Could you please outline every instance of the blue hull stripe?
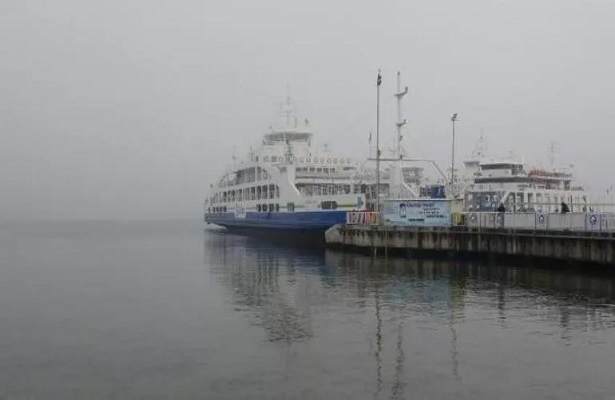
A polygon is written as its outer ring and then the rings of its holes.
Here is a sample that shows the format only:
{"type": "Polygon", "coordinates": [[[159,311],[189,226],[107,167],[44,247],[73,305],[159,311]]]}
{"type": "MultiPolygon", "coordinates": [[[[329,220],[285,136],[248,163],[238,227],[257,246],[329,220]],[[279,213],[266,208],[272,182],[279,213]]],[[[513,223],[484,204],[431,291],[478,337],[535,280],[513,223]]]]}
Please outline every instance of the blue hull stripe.
{"type": "Polygon", "coordinates": [[[236,218],[233,213],[229,213],[205,214],[205,221],[214,224],[226,227],[238,228],[291,230],[291,229],[325,230],[332,226],[346,221],[346,211],[311,211],[309,212],[288,212],[278,213],[248,212],[245,218],[236,218]]]}

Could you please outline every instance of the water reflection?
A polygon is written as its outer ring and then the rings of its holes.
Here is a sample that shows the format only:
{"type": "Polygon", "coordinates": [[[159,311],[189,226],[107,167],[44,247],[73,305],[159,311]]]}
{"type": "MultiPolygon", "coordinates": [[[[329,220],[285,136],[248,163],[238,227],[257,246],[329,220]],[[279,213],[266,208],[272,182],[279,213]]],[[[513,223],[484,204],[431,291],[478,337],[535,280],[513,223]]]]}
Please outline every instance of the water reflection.
{"type": "MultiPolygon", "coordinates": [[[[204,257],[214,275],[228,290],[236,310],[250,314],[250,324],[264,329],[270,342],[290,345],[314,342],[332,352],[344,345],[362,361],[356,365],[340,364],[345,368],[361,369],[361,378],[374,383],[367,386],[376,398],[401,399],[411,395],[407,387],[412,384],[412,393],[417,394],[417,386],[425,379],[439,379],[437,384],[453,398],[458,395],[464,381],[474,383],[480,379],[496,381],[507,375],[496,371],[502,370],[502,354],[518,365],[558,337],[557,345],[567,346],[575,341],[580,346],[608,343],[613,333],[606,331],[615,326],[615,280],[611,277],[519,267],[508,267],[471,263],[425,260],[379,259],[341,252],[305,250],[280,246],[243,237],[219,233],[205,233],[204,257]],[[484,379],[474,376],[482,367],[484,379]]],[[[500,386],[512,384],[504,380],[500,386]]]]}
{"type": "Polygon", "coordinates": [[[298,289],[295,280],[295,266],[304,264],[301,255],[292,251],[284,251],[272,245],[265,245],[243,237],[222,233],[209,234],[206,244],[206,253],[213,272],[232,289],[234,303],[238,310],[249,310],[255,312],[253,323],[265,329],[269,340],[273,342],[280,341],[291,342],[304,340],[312,336],[309,310],[301,295],[292,292],[298,289]]]}
{"type": "MultiPolygon", "coordinates": [[[[525,312],[558,322],[563,331],[586,328],[592,330],[609,328],[613,326],[605,316],[612,316],[615,302],[615,278],[581,273],[561,272],[545,269],[489,265],[476,263],[425,260],[383,259],[374,260],[360,255],[326,251],[325,262],[338,270],[338,279],[345,275],[353,278],[357,285],[385,285],[384,295],[387,299],[387,305],[400,308],[398,302],[411,306],[413,311],[435,311],[446,302],[450,312],[450,320],[462,320],[467,301],[473,305],[490,306],[497,309],[500,326],[505,327],[510,313],[525,312]]],[[[356,293],[364,293],[366,289],[362,288],[356,293]]]]}

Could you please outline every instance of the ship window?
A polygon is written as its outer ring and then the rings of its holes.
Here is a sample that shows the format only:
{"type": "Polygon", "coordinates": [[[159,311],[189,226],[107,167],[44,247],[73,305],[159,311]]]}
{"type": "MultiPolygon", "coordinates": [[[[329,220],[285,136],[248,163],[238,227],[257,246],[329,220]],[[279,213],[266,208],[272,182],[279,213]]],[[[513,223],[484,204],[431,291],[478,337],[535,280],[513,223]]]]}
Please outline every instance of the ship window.
{"type": "Polygon", "coordinates": [[[276,198],[279,198],[280,197],[280,193],[279,186],[276,185],[276,198]]]}
{"type": "Polygon", "coordinates": [[[256,205],[257,212],[260,212],[261,210],[261,205],[259,204],[256,205]]]}
{"type": "Polygon", "coordinates": [[[294,212],[295,208],[295,207],[294,203],[287,203],[287,210],[290,212],[294,212]]]}
{"type": "Polygon", "coordinates": [[[337,202],[333,201],[325,201],[321,202],[321,209],[326,210],[332,210],[337,209],[337,202]]]}
{"type": "Polygon", "coordinates": [[[279,204],[275,204],[275,211],[278,212],[279,212],[280,206],[279,208],[279,204]]]}
{"type": "Polygon", "coordinates": [[[275,198],[275,188],[276,186],[272,184],[273,185],[269,185],[269,198],[271,199],[275,198]]]}
{"type": "Polygon", "coordinates": [[[273,162],[277,161],[277,157],[275,156],[271,156],[271,161],[273,162]]]}
{"type": "Polygon", "coordinates": [[[269,204],[269,212],[274,212],[274,204],[269,204]]]}

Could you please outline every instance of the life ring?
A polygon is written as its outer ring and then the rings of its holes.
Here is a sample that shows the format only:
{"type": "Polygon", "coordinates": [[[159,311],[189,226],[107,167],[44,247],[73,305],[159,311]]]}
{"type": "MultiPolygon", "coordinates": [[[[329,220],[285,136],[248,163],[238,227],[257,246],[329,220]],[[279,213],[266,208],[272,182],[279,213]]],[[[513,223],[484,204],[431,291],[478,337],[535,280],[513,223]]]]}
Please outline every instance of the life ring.
{"type": "Polygon", "coordinates": [[[538,221],[540,224],[544,224],[545,222],[545,215],[543,214],[539,214],[538,217],[538,221]]]}
{"type": "Polygon", "coordinates": [[[598,220],[598,218],[596,214],[592,214],[589,219],[590,223],[590,225],[595,226],[597,224],[598,220]]]}

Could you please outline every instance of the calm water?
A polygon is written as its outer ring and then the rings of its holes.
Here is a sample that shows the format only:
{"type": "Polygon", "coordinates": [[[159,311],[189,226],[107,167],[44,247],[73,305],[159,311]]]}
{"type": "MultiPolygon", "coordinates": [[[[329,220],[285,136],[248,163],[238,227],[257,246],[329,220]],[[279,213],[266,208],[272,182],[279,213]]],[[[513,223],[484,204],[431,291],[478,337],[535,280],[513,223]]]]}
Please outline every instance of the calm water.
{"type": "Polygon", "coordinates": [[[520,399],[603,399],[615,397],[615,282],[614,278],[475,264],[423,261],[376,261],[362,256],[284,248],[241,237],[203,230],[202,224],[189,222],[144,223],[64,223],[0,225],[0,399],[520,399]]]}

